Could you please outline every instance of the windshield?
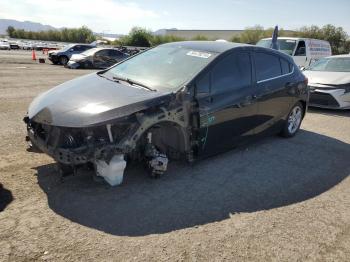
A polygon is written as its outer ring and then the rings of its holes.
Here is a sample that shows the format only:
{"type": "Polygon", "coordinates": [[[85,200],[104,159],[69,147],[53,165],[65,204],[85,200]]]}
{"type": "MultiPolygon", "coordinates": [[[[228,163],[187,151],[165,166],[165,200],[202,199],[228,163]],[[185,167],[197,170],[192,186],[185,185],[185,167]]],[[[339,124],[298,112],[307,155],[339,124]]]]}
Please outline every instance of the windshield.
{"type": "Polygon", "coordinates": [[[72,47],[74,45],[70,44],[65,46],[60,50],[62,51],[66,51],[72,47]]]}
{"type": "Polygon", "coordinates": [[[200,51],[192,50],[177,46],[158,46],[121,63],[112,68],[105,73],[106,76],[110,75],[110,77],[118,77],[131,80],[142,84],[150,88],[163,91],[175,91],[192,78],[200,71],[211,61],[216,57],[216,54],[204,51],[200,51]]]}
{"type": "Polygon", "coordinates": [[[339,72],[350,72],[350,57],[340,57],[338,58],[323,58],[317,61],[311,65],[308,69],[308,70],[313,71],[320,71],[339,72]]]}
{"type": "MultiPolygon", "coordinates": [[[[293,52],[295,48],[296,44],[296,40],[288,39],[278,39],[277,42],[278,42],[278,46],[280,51],[289,55],[293,55],[293,52]]],[[[263,39],[265,40],[261,40],[255,45],[267,48],[271,48],[271,44],[272,40],[270,39],[263,39]]]]}

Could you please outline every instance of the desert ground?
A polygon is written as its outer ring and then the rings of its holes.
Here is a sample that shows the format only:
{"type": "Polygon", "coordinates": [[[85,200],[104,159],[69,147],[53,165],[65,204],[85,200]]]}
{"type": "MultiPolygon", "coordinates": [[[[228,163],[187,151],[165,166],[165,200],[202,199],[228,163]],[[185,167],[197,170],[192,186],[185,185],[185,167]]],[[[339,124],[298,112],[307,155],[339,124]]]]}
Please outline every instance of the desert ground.
{"type": "MultiPolygon", "coordinates": [[[[30,51],[0,51],[0,211],[0,261],[32,261],[37,260],[60,261],[296,261],[350,261],[350,111],[339,111],[310,109],[297,136],[289,140],[274,136],[189,165],[181,162],[171,162],[168,173],[159,179],[149,179],[141,166],[128,166],[123,184],[116,187],[94,181],[88,171],[61,180],[52,159],[45,155],[28,152],[25,140],[26,130],[22,120],[32,99],[40,93],[66,81],[94,71],[84,70],[72,70],[53,65],[47,59],[45,65],[32,61],[30,51]]],[[[40,58],[46,55],[36,53],[40,58]]]]}

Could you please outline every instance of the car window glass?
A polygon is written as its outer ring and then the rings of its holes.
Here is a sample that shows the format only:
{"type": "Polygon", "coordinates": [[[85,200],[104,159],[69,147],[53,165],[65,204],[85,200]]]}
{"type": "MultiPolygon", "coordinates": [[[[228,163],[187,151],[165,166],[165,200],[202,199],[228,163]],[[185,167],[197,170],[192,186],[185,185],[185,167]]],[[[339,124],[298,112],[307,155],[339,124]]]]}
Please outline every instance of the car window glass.
{"type": "Polygon", "coordinates": [[[306,56],[306,50],[305,41],[299,41],[295,54],[295,56],[306,56]]]}
{"type": "Polygon", "coordinates": [[[72,48],[74,52],[75,51],[81,51],[81,46],[78,45],[72,48]]]}
{"type": "Polygon", "coordinates": [[[287,74],[291,72],[292,67],[291,67],[289,62],[282,58],[280,58],[280,61],[282,70],[282,74],[287,74]]]}
{"type": "Polygon", "coordinates": [[[261,52],[257,52],[255,55],[255,61],[256,71],[257,81],[260,81],[265,80],[276,77],[281,75],[281,67],[280,62],[278,57],[274,55],[261,52]]]}
{"type": "Polygon", "coordinates": [[[116,50],[109,50],[109,55],[115,57],[123,56],[122,55],[122,53],[116,50]]]}
{"type": "Polygon", "coordinates": [[[248,53],[234,53],[228,55],[215,65],[212,72],[211,82],[212,92],[237,89],[243,87],[249,86],[251,83],[251,66],[250,57],[248,53]]]}
{"type": "Polygon", "coordinates": [[[98,51],[95,55],[97,57],[108,56],[108,50],[102,50],[98,51]]]}
{"type": "Polygon", "coordinates": [[[211,74],[207,73],[201,76],[200,76],[196,83],[196,92],[199,93],[209,93],[210,91],[210,75],[211,74]]]}

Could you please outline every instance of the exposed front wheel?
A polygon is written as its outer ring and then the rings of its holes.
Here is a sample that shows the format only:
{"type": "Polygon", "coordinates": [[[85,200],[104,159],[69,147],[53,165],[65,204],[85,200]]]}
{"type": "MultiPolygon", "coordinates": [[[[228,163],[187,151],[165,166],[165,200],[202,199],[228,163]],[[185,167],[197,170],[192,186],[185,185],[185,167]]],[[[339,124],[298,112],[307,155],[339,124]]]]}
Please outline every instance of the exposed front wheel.
{"type": "Polygon", "coordinates": [[[61,56],[60,58],[59,56],[59,61],[61,65],[66,65],[68,62],[68,58],[65,56],[61,56]]]}
{"type": "Polygon", "coordinates": [[[303,110],[304,110],[302,105],[299,101],[298,103],[294,105],[290,112],[282,130],[281,135],[284,137],[292,137],[297,133],[300,128],[304,112],[303,110]]]}

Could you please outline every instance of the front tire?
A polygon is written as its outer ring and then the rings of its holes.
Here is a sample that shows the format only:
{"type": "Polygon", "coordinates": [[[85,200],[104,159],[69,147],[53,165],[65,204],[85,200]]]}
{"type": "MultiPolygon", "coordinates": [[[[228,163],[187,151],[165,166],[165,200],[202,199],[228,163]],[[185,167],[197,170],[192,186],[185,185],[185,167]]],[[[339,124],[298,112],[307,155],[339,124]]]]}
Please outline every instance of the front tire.
{"type": "Polygon", "coordinates": [[[68,62],[68,57],[64,56],[60,56],[59,59],[60,64],[62,65],[66,65],[68,62]]]}
{"type": "Polygon", "coordinates": [[[288,115],[287,119],[281,132],[281,136],[287,138],[295,136],[298,131],[299,131],[300,127],[303,117],[304,113],[304,109],[301,103],[297,102],[293,107],[288,115]]]}

